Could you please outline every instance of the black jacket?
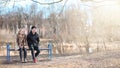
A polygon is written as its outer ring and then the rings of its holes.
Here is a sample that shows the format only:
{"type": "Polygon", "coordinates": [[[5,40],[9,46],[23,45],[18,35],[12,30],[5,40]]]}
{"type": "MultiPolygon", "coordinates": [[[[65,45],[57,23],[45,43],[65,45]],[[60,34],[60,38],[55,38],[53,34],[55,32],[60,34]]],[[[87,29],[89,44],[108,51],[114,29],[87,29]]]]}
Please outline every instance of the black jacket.
{"type": "Polygon", "coordinates": [[[39,44],[39,35],[37,33],[33,34],[32,31],[27,35],[27,40],[29,48],[32,44],[34,46],[39,44]]]}

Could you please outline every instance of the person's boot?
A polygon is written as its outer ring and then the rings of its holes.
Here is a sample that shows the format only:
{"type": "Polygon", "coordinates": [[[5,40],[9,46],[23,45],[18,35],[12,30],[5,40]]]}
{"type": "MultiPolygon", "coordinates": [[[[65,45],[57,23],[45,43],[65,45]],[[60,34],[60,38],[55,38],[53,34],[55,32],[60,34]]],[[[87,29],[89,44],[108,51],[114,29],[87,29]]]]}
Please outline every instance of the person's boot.
{"type": "Polygon", "coordinates": [[[36,58],[34,58],[33,61],[35,64],[37,62],[36,58]]]}
{"type": "Polygon", "coordinates": [[[20,59],[20,62],[23,63],[25,61],[22,59],[20,59]]]}
{"type": "Polygon", "coordinates": [[[20,59],[20,63],[22,63],[22,59],[20,59]]]}

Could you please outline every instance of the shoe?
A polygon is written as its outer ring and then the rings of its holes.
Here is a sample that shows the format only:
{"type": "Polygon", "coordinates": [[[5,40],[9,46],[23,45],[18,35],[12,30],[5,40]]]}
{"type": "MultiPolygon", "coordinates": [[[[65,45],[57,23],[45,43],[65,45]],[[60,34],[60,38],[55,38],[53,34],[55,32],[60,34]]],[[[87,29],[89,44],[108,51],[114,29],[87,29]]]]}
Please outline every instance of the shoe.
{"type": "Polygon", "coordinates": [[[33,61],[35,64],[37,62],[36,58],[34,58],[33,61]]]}
{"type": "Polygon", "coordinates": [[[19,61],[22,63],[24,63],[24,61],[19,61]]]}
{"type": "Polygon", "coordinates": [[[22,64],[24,62],[22,58],[20,61],[22,64]]]}
{"type": "Polygon", "coordinates": [[[24,59],[24,63],[27,63],[27,59],[24,59]]]}

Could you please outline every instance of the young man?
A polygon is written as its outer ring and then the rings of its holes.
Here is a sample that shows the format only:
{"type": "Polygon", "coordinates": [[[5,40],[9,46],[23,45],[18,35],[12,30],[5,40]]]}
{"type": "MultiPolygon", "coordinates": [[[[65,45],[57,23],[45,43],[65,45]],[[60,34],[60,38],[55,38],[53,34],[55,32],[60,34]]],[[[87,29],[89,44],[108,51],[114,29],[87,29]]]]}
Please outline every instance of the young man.
{"type": "Polygon", "coordinates": [[[35,63],[37,62],[36,57],[39,55],[40,51],[38,44],[39,46],[39,36],[37,32],[36,31],[36,26],[32,26],[30,33],[27,35],[27,40],[29,48],[30,48],[33,60],[34,64],[35,63]],[[36,53],[34,53],[34,50],[36,50],[36,53]]]}

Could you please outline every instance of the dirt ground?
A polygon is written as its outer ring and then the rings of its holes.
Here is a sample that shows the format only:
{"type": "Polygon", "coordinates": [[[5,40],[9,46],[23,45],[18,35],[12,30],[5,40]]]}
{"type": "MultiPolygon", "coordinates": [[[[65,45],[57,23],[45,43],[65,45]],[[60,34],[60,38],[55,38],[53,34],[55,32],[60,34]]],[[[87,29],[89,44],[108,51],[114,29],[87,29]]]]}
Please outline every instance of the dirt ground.
{"type": "Polygon", "coordinates": [[[102,52],[90,54],[78,55],[65,56],[53,57],[52,60],[47,60],[43,58],[42,58],[36,63],[32,63],[34,62],[30,61],[26,63],[20,63],[17,61],[13,61],[13,63],[7,64],[1,59],[0,64],[0,68],[34,68],[32,67],[37,68],[120,68],[120,51],[109,51],[105,52],[102,52]]]}

